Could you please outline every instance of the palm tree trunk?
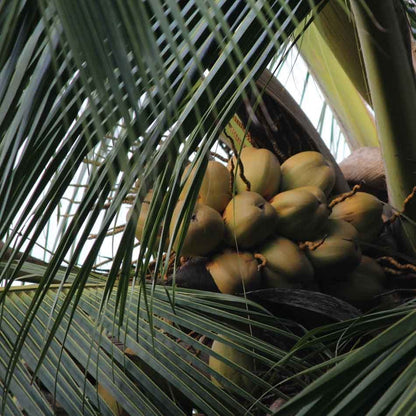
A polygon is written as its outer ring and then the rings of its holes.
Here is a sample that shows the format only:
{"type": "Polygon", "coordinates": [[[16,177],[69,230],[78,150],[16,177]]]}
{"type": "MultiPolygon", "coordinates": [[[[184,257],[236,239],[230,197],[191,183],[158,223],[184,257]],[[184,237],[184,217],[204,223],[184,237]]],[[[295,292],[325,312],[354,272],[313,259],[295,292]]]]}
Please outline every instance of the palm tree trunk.
{"type": "MultiPolygon", "coordinates": [[[[402,28],[402,22],[398,2],[391,0],[367,0],[364,7],[361,0],[351,0],[351,6],[356,20],[359,40],[361,45],[373,107],[375,112],[377,129],[386,170],[386,177],[390,204],[396,209],[403,210],[405,200],[416,184],[416,119],[414,115],[414,110],[416,102],[416,83],[410,55],[402,28]]],[[[404,218],[403,224],[409,251],[416,254],[416,228],[412,222],[416,220],[416,202],[411,202],[405,206],[405,214],[409,221],[404,218]]]]}

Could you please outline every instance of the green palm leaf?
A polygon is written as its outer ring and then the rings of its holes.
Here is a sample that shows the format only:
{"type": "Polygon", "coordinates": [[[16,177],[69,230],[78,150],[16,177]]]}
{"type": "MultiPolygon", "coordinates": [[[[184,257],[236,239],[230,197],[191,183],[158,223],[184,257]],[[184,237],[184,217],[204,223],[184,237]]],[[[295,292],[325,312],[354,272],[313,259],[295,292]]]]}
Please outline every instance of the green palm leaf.
{"type": "MultiPolygon", "coordinates": [[[[409,385],[403,381],[414,377],[414,354],[415,326],[414,301],[407,306],[399,308],[395,311],[388,311],[370,315],[357,322],[358,327],[354,329],[356,324],[342,323],[343,335],[348,338],[358,330],[363,325],[368,328],[370,323],[371,331],[388,326],[383,332],[349,354],[330,371],[315,381],[279,410],[277,414],[310,414],[343,414],[347,415],[368,414],[388,414],[384,412],[399,405],[399,400],[410,400],[410,391],[405,392],[409,385]],[[349,335],[349,325],[353,331],[349,335]]],[[[336,333],[332,328],[328,328],[333,339],[336,333]]],[[[322,342],[322,338],[318,336],[313,342],[322,342]]]]}
{"type": "MultiPolygon", "coordinates": [[[[146,326],[148,348],[161,347],[152,312],[157,305],[155,298],[156,286],[149,293],[143,286],[146,269],[153,251],[155,232],[164,221],[166,235],[171,214],[179,194],[181,173],[187,161],[194,152],[199,165],[238,105],[247,88],[256,88],[253,80],[265,67],[276,50],[310,10],[311,4],[303,1],[262,3],[246,2],[143,2],[122,4],[118,2],[23,2],[10,0],[4,4],[7,14],[3,27],[0,81],[1,102],[0,109],[0,164],[3,174],[0,180],[0,234],[3,241],[1,256],[9,255],[0,273],[5,287],[0,296],[9,354],[5,359],[4,392],[12,387],[22,358],[70,414],[80,406],[88,413],[100,406],[99,400],[84,401],[85,392],[92,397],[89,381],[85,380],[82,395],[79,390],[81,373],[71,362],[67,352],[58,352],[56,343],[73,347],[81,345],[88,355],[79,354],[80,365],[90,373],[103,371],[95,363],[99,349],[88,336],[94,330],[79,313],[79,307],[85,300],[91,272],[124,201],[137,179],[140,184],[133,205],[138,207],[148,189],[154,185],[156,198],[162,202],[150,212],[148,228],[141,245],[135,271],[131,266],[137,209],[128,221],[113,259],[106,282],[88,311],[99,322],[122,325],[127,317],[144,331],[146,326]],[[45,229],[54,241],[44,270],[28,273],[27,260],[45,229]],[[129,316],[128,307],[133,300],[128,282],[133,273],[142,290],[143,317],[129,316]],[[39,286],[21,293],[23,309],[14,307],[12,284],[23,275],[37,281],[39,286]],[[51,284],[61,281],[55,299],[50,297],[51,284]],[[52,237],[52,220],[58,214],[58,232],[52,237]],[[74,181],[85,186],[79,193],[72,185],[74,181]],[[53,368],[69,372],[53,375],[53,368]],[[110,301],[113,307],[109,317],[106,309],[110,301]],[[91,234],[96,234],[93,242],[86,248],[91,234]],[[70,204],[61,205],[66,197],[70,204]]],[[[220,414],[243,411],[243,406],[230,396],[224,401],[225,395],[181,358],[176,369],[186,383],[182,390],[197,406],[211,413],[213,405],[220,414]]],[[[155,406],[126,381],[125,387],[113,395],[130,412],[153,413],[155,406]]],[[[106,378],[103,386],[113,391],[121,379],[121,370],[116,370],[111,384],[106,378]]],[[[178,378],[168,361],[170,380],[174,385],[178,378]]],[[[156,257],[157,273],[165,267],[160,254],[156,257]]],[[[154,365],[159,371],[165,356],[158,356],[154,365]]],[[[112,367],[109,358],[100,359],[107,371],[112,367]]],[[[36,414],[44,404],[40,395],[36,404],[36,414]]],[[[174,291],[173,297],[176,312],[180,298],[174,291]]],[[[112,344],[102,340],[109,353],[112,344]]],[[[150,354],[137,347],[143,358],[150,354]]],[[[258,377],[259,386],[269,387],[258,377]]],[[[158,402],[165,402],[159,391],[158,402]]],[[[3,406],[13,406],[4,399],[3,406]]]]}
{"type": "MultiPolygon", "coordinates": [[[[53,393],[56,400],[68,413],[77,414],[82,407],[87,414],[94,414],[98,409],[106,414],[106,404],[97,392],[97,383],[106,388],[123,408],[131,414],[184,414],[180,406],[189,405],[209,414],[242,414],[251,403],[253,411],[268,410],[258,398],[264,390],[285,396],[266,381],[272,377],[274,364],[285,357],[286,351],[237,328],[249,324],[252,332],[266,331],[288,345],[292,344],[299,338],[285,328],[285,324],[254,304],[237,297],[178,289],[174,312],[171,307],[169,296],[171,289],[157,288],[152,299],[154,331],[149,327],[147,306],[141,300],[143,290],[130,291],[131,299],[124,313],[124,323],[119,327],[116,322],[117,308],[115,295],[111,296],[104,312],[100,314],[104,284],[86,286],[71,320],[66,315],[53,336],[49,347],[40,365],[38,359],[43,350],[45,341],[69,288],[60,289],[56,286],[49,289],[29,330],[9,386],[11,393],[25,410],[53,415],[53,410],[45,399],[45,392],[53,393]],[[221,390],[210,381],[209,376],[216,374],[205,363],[211,348],[202,339],[220,339],[227,332],[227,342],[257,359],[259,373],[253,374],[231,362],[232,366],[251,377],[255,390],[248,392],[217,375],[240,399],[221,390]],[[31,378],[37,366],[36,382],[31,385],[31,378]],[[262,380],[258,375],[268,373],[269,377],[262,380]],[[128,355],[122,353],[126,347],[132,352],[128,355]],[[207,313],[201,314],[202,307],[207,313]]],[[[4,347],[17,343],[19,331],[36,292],[36,286],[10,289],[4,303],[1,327],[2,362],[6,364],[13,350],[4,347]]],[[[300,370],[308,366],[307,361],[294,357],[286,361],[286,371],[300,370]]],[[[5,364],[2,368],[2,379],[6,371],[5,364]]]]}
{"type": "MultiPolygon", "coordinates": [[[[6,0],[0,4],[0,256],[0,312],[0,381],[4,393],[0,399],[3,414],[55,414],[61,407],[69,414],[112,414],[115,401],[130,414],[185,414],[193,408],[209,414],[267,414],[271,399],[290,400],[277,414],[411,414],[414,409],[414,304],[362,316],[358,319],[319,328],[307,333],[298,325],[283,322],[245,298],[161,287],[158,279],[167,273],[172,245],[164,250],[174,208],[183,186],[182,172],[190,160],[198,170],[179,221],[187,223],[204,173],[206,158],[228,121],[247,97],[261,95],[255,81],[291,36],[325,2],[305,0],[237,1],[226,0],[81,1],[6,0]],[[248,391],[215,373],[206,363],[211,350],[201,339],[219,340],[256,359],[258,367],[253,373],[212,353],[252,381],[254,388],[248,391]],[[134,235],[142,201],[151,188],[155,194],[140,246],[135,248],[134,235]],[[109,392],[114,403],[106,402],[98,385],[109,392]],[[17,282],[36,282],[36,286],[13,287],[17,282]],[[221,389],[209,379],[214,375],[227,389],[221,389]],[[130,207],[132,212],[125,224],[124,217],[130,207]]],[[[412,24],[412,3],[405,1],[412,24]]],[[[372,103],[378,93],[371,87],[372,103]]]]}

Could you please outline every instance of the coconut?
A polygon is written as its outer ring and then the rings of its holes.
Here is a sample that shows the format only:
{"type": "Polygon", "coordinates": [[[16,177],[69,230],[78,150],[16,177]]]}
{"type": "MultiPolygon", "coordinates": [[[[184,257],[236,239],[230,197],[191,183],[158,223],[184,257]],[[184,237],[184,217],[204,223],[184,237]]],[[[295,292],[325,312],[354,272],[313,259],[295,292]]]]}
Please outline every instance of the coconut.
{"type": "Polygon", "coordinates": [[[291,281],[290,278],[286,277],[283,275],[270,269],[266,269],[262,271],[263,277],[263,284],[265,288],[294,289],[302,289],[303,287],[302,283],[298,282],[291,281]]]}
{"type": "Polygon", "coordinates": [[[385,291],[386,277],[382,268],[373,258],[366,256],[362,256],[361,263],[350,273],[345,276],[343,280],[339,281],[329,281],[321,287],[324,292],[344,300],[360,308],[364,308],[372,303],[375,297],[379,295],[385,291]]]}
{"type": "MultiPolygon", "coordinates": [[[[224,224],[221,216],[218,212],[209,206],[197,203],[194,208],[188,229],[182,245],[181,254],[185,256],[204,256],[213,251],[222,241],[224,234],[224,224]]],[[[184,206],[184,201],[179,201],[174,210],[170,227],[170,238],[172,241],[175,224],[184,206]]],[[[174,249],[178,250],[179,241],[182,230],[182,227],[173,245],[174,249]]]]}
{"type": "Polygon", "coordinates": [[[382,216],[383,204],[378,198],[371,194],[363,192],[358,192],[338,203],[332,207],[332,212],[329,218],[336,219],[342,219],[352,224],[357,230],[359,234],[359,239],[366,242],[371,242],[375,240],[382,230],[383,224],[382,216]]]}
{"type": "MultiPolygon", "coordinates": [[[[142,241],[143,234],[145,226],[150,210],[150,206],[153,196],[153,190],[150,190],[146,195],[141,205],[140,212],[136,227],[135,234],[136,239],[140,242],[142,241]]],[[[156,245],[158,246],[160,242],[160,238],[162,233],[162,227],[160,227],[157,234],[156,245]]],[[[133,206],[128,212],[126,218],[127,222],[132,214],[133,206]]]]}
{"type": "Polygon", "coordinates": [[[306,248],[305,251],[316,272],[318,278],[330,276],[335,274],[338,275],[352,270],[360,263],[361,257],[361,251],[357,241],[358,233],[356,229],[349,223],[344,220],[327,220],[327,224],[319,238],[311,242],[315,247],[311,246],[306,248]]]}
{"type": "Polygon", "coordinates": [[[233,246],[236,244],[242,248],[249,248],[255,246],[263,241],[273,233],[275,226],[276,212],[272,206],[258,193],[245,191],[235,196],[226,207],[223,215],[226,230],[225,237],[226,243],[233,246]]]}
{"type": "MultiPolygon", "coordinates": [[[[144,226],[149,213],[150,208],[150,204],[153,196],[153,190],[150,190],[146,195],[141,205],[139,217],[137,223],[135,234],[136,237],[139,242],[141,241],[143,234],[144,226]]],[[[126,216],[126,220],[128,221],[132,214],[133,208],[134,207],[130,208],[126,216]]]]}
{"type": "MultiPolygon", "coordinates": [[[[212,355],[209,356],[209,367],[221,375],[245,390],[250,391],[254,386],[253,382],[250,378],[231,366],[216,358],[212,355]]],[[[254,370],[254,362],[253,358],[229,345],[214,339],[211,349],[215,352],[239,366],[247,370],[252,371],[254,370]]],[[[211,378],[214,384],[221,388],[224,388],[220,381],[215,378],[215,375],[212,375],[211,378]]]]}
{"type": "Polygon", "coordinates": [[[258,268],[258,264],[252,253],[246,252],[240,253],[229,251],[217,255],[207,264],[207,268],[215,282],[220,292],[230,294],[251,290],[258,288],[260,284],[261,276],[260,272],[258,268]]]}
{"type": "MultiPolygon", "coordinates": [[[[264,148],[244,147],[240,154],[240,160],[243,166],[244,172],[244,177],[250,182],[250,191],[258,193],[266,199],[270,198],[278,192],[281,178],[280,164],[276,156],[270,151],[264,148]]],[[[234,167],[235,184],[237,192],[238,193],[248,190],[246,184],[241,177],[241,172],[238,166],[235,155],[232,159],[234,167]]]]}
{"type": "Polygon", "coordinates": [[[117,416],[121,416],[123,412],[122,408],[113,395],[100,383],[98,383],[98,393],[107,404],[111,410],[113,414],[117,416]]]}
{"type": "Polygon", "coordinates": [[[287,159],[281,166],[282,177],[281,184],[281,190],[283,191],[304,186],[316,186],[322,189],[325,194],[329,195],[335,183],[335,170],[332,164],[323,157],[321,153],[314,151],[304,151],[296,154],[287,159]]]}
{"type": "Polygon", "coordinates": [[[327,206],[327,200],[325,194],[320,188],[312,186],[306,186],[282,192],[276,195],[269,201],[277,213],[276,226],[276,231],[278,234],[297,241],[308,240],[314,239],[324,227],[327,221],[330,212],[327,206]]]}
{"type": "MultiPolygon", "coordinates": [[[[210,160],[207,165],[203,180],[200,188],[197,202],[211,207],[221,213],[222,213],[225,208],[231,199],[231,176],[226,166],[215,160],[210,160]]],[[[184,200],[195,176],[196,171],[195,167],[189,175],[191,165],[187,165],[183,174],[182,179],[186,178],[188,174],[189,176],[180,195],[179,200],[184,200]]]]}
{"type": "Polygon", "coordinates": [[[297,244],[282,236],[278,236],[271,239],[259,249],[259,253],[266,258],[266,265],[262,269],[263,276],[267,287],[300,287],[302,282],[308,282],[313,279],[314,269],[304,253],[297,244]]]}

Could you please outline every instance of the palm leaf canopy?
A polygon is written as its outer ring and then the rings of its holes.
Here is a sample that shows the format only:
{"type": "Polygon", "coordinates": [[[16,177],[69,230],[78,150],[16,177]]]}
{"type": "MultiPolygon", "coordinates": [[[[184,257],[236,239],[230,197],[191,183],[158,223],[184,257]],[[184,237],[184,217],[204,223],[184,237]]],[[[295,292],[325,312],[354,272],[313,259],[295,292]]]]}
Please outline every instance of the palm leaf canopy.
{"type": "Polygon", "coordinates": [[[188,224],[210,152],[225,152],[218,137],[241,104],[263,93],[255,82],[273,58],[284,59],[281,52],[295,30],[307,26],[325,2],[306,0],[245,1],[215,0],[74,1],[61,0],[43,1],[7,0],[0,4],[0,219],[1,261],[0,372],[2,414],[119,414],[190,414],[194,408],[205,414],[267,414],[272,400],[290,401],[279,411],[285,414],[355,414],[360,405],[374,412],[397,408],[400,398],[412,409],[413,342],[414,322],[411,304],[307,332],[303,325],[279,318],[248,298],[159,285],[159,278],[171,273],[171,245],[165,248],[170,225],[179,236],[181,221],[188,224]],[[211,340],[221,341],[256,361],[251,371],[210,351],[211,340]],[[198,169],[178,222],[171,225],[172,214],[183,186],[181,176],[189,161],[198,169]],[[247,385],[236,385],[207,366],[208,355],[219,358],[251,382],[247,385]],[[152,188],[153,199],[140,246],[135,246],[134,235],[142,201],[152,188]],[[391,374],[391,389],[380,378],[399,362],[401,371],[391,374]],[[366,401],[358,386],[371,393],[371,400],[366,401]],[[18,281],[36,284],[16,287],[18,281]],[[354,407],[348,407],[351,400],[359,399],[354,407]]]}

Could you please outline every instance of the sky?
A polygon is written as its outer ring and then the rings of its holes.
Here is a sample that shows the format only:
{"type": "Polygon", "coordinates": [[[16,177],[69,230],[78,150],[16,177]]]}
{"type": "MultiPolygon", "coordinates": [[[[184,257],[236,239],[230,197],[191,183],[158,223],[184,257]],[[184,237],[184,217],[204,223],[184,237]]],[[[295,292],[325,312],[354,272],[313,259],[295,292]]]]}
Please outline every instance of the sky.
{"type": "Polygon", "coordinates": [[[338,163],[351,153],[347,145],[330,108],[326,106],[322,124],[320,125],[324,102],[322,93],[317,85],[310,75],[305,88],[305,82],[308,73],[306,65],[296,49],[292,48],[287,59],[281,67],[275,72],[278,79],[292,96],[301,106],[303,110],[318,131],[338,163]]]}

